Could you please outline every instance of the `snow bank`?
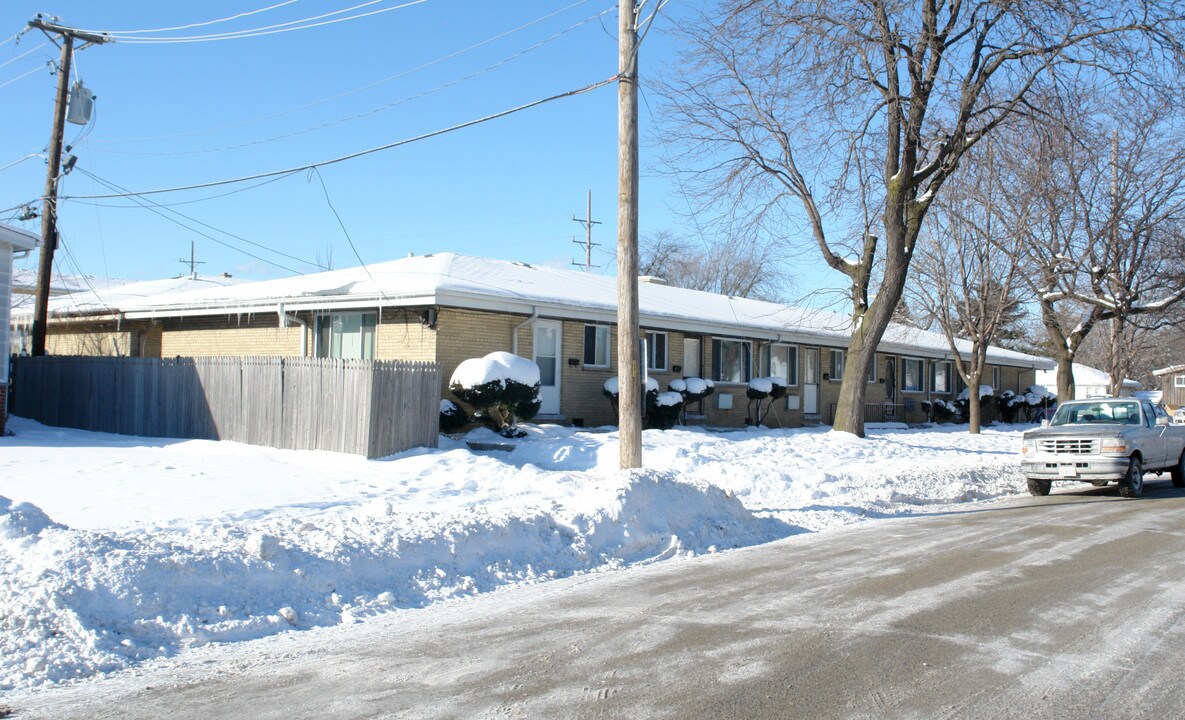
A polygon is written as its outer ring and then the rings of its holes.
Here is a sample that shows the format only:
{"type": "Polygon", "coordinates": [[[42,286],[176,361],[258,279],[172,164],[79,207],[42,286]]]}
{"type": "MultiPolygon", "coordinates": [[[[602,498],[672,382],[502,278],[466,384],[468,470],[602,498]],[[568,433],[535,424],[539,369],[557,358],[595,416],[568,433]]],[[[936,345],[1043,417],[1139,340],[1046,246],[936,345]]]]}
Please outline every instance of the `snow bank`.
{"type": "MultiPolygon", "coordinates": [[[[529,425],[511,452],[475,452],[462,441],[442,437],[440,449],[419,449],[377,461],[332,453],[276,450],[229,443],[134,438],[53,428],[13,417],[14,436],[0,442],[0,691],[92,676],[207,643],[243,640],[288,630],[352,622],[392,608],[413,608],[504,586],[765,542],[791,534],[1025,491],[1015,456],[1021,430],[988,429],[974,437],[958,426],[916,430],[869,425],[866,439],[818,428],[716,432],[695,427],[643,434],[645,471],[620,473],[616,431],[529,425]]],[[[481,428],[467,439],[505,439],[481,428]]]]}
{"type": "Polygon", "coordinates": [[[732,493],[702,482],[683,482],[670,472],[638,471],[621,474],[588,487],[577,507],[524,508],[514,512],[473,511],[453,516],[399,516],[383,501],[347,517],[308,519],[281,516],[257,523],[227,523],[148,535],[75,530],[53,523],[37,508],[0,497],[0,563],[5,581],[0,587],[0,690],[90,676],[208,643],[249,639],[289,629],[348,623],[385,609],[417,607],[506,585],[767,542],[793,532],[785,523],[754,517],[732,493]]]}

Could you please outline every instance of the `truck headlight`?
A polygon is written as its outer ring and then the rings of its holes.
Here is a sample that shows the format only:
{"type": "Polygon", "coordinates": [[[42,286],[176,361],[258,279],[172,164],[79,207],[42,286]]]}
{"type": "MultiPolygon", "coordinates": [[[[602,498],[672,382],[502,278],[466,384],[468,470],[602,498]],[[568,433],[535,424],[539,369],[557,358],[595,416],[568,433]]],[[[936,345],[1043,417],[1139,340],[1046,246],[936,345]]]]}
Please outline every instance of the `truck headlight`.
{"type": "Polygon", "coordinates": [[[1100,451],[1106,453],[1126,453],[1128,449],[1126,441],[1121,438],[1110,438],[1102,440],[1100,451]]]}
{"type": "Polygon", "coordinates": [[[1023,440],[1021,450],[1022,454],[1029,454],[1037,452],[1037,444],[1035,440],[1023,440]]]}

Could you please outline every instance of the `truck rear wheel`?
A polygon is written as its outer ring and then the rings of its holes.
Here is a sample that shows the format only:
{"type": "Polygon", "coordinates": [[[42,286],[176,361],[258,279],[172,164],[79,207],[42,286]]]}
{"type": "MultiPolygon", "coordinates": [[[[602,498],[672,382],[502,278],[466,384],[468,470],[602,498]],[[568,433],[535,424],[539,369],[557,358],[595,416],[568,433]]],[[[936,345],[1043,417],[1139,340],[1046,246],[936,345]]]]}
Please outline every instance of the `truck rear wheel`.
{"type": "Polygon", "coordinates": [[[1129,467],[1127,473],[1119,485],[1119,492],[1121,496],[1131,498],[1139,497],[1143,489],[1143,471],[1142,464],[1139,458],[1133,456],[1129,462],[1129,467]]]}
{"type": "Polygon", "coordinates": [[[1046,496],[1050,494],[1051,488],[1051,481],[1035,478],[1026,478],[1028,490],[1032,496],[1046,496]]]}
{"type": "Polygon", "coordinates": [[[1170,470],[1170,474],[1173,486],[1179,488],[1185,487],[1185,451],[1177,462],[1170,470]]]}

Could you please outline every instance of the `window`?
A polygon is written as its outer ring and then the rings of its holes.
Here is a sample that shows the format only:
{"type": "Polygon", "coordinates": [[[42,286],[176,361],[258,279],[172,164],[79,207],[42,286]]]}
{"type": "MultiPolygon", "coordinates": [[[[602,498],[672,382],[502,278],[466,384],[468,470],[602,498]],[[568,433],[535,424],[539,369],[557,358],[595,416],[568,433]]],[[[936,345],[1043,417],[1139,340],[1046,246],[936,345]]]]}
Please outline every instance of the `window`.
{"type": "Polygon", "coordinates": [[[377,313],[334,313],[316,316],[316,356],[323,358],[362,359],[368,360],[374,359],[375,347],[375,333],[377,313]]]}
{"type": "Polygon", "coordinates": [[[1185,375],[1175,375],[1174,378],[1174,387],[1180,388],[1185,387],[1185,375]]]}
{"type": "Polygon", "coordinates": [[[767,361],[766,365],[769,375],[785,378],[788,387],[796,387],[798,383],[798,346],[773,344],[767,347],[767,361]]]}
{"type": "Polygon", "coordinates": [[[932,368],[931,387],[934,393],[949,393],[951,390],[951,372],[952,370],[950,362],[932,362],[932,368]]]}
{"type": "Polygon", "coordinates": [[[919,359],[903,358],[903,376],[902,389],[906,392],[924,392],[924,361],[919,359]]]}
{"type": "Polygon", "coordinates": [[[830,364],[830,379],[833,381],[840,381],[843,379],[844,363],[844,350],[829,350],[830,364]]]}
{"type": "Polygon", "coordinates": [[[606,326],[585,325],[584,330],[584,350],[583,365],[593,367],[610,367],[610,328],[606,326]]]}
{"type": "Polygon", "coordinates": [[[712,379],[719,382],[746,383],[751,379],[751,345],[748,341],[729,339],[715,338],[712,342],[712,379]]]}
{"type": "Polygon", "coordinates": [[[667,333],[650,331],[645,333],[647,345],[647,366],[648,370],[665,371],[667,368],[667,333]]]}
{"type": "Polygon", "coordinates": [[[992,385],[994,392],[999,392],[1001,384],[1001,371],[1000,367],[996,366],[992,370],[992,377],[993,381],[992,385]]]}
{"type": "Polygon", "coordinates": [[[868,375],[868,384],[875,384],[877,381],[877,356],[874,352],[868,375]]]}

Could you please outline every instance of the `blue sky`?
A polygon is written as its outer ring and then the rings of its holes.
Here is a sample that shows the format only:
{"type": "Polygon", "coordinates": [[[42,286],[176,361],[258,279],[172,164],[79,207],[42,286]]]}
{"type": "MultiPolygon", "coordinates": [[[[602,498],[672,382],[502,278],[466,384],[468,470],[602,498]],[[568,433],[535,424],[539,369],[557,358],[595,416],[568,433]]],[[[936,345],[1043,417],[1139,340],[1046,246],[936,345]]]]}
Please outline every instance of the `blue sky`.
{"type": "MultiPolygon", "coordinates": [[[[409,138],[607,79],[617,71],[616,2],[426,0],[418,4],[323,27],[218,42],[112,43],[75,53],[75,74],[97,95],[95,123],[80,139],[81,126],[67,125],[66,141],[74,141],[78,168],[63,181],[63,196],[105,195],[109,190],[86,173],[134,191],[206,182],[298,166],[409,138]]],[[[252,189],[248,184],[150,197],[186,217],[147,210],[126,199],[64,200],[60,224],[67,251],[58,255],[60,270],[123,278],[159,278],[181,273],[194,240],[201,272],[264,278],[310,271],[330,253],[336,268],[358,264],[321,186],[321,181],[364,262],[443,250],[564,265],[584,254],[571,240],[584,234],[572,215],[584,216],[586,192],[593,191],[594,240],[603,244],[593,259],[611,273],[616,216],[616,89],[613,85],[487,123],[322,169],[320,178],[303,173],[252,189]]],[[[7,110],[0,142],[0,167],[44,150],[51,128],[54,80],[45,64],[59,55],[38,30],[0,47],[0,101],[7,110]]],[[[0,41],[20,31],[38,10],[74,27],[118,31],[164,28],[214,20],[276,4],[282,0],[192,3],[59,1],[48,4],[9,0],[0,9],[0,41]]],[[[668,180],[654,172],[658,147],[643,142],[641,232],[681,228],[680,202],[668,180]]],[[[273,25],[359,5],[364,0],[301,0],[238,20],[140,37],[184,37],[273,25]]],[[[44,185],[44,159],[35,156],[0,171],[0,210],[38,198],[44,185]]],[[[643,78],[674,58],[669,16],[662,17],[642,48],[643,78]]],[[[397,6],[401,0],[383,0],[350,14],[397,6]]],[[[651,105],[643,99],[643,133],[651,105]]],[[[671,3],[671,11],[686,11],[687,4],[671,3]]],[[[39,232],[38,220],[22,225],[39,232]]]]}

